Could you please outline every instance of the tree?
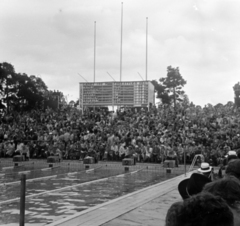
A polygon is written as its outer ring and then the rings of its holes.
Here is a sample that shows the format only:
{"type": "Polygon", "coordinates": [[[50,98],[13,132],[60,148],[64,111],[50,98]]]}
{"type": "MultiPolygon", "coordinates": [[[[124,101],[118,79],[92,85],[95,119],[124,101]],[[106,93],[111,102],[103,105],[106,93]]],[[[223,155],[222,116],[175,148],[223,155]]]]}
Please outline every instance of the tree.
{"type": "Polygon", "coordinates": [[[236,83],[233,88],[235,96],[234,100],[236,107],[239,107],[240,105],[240,85],[238,81],[237,85],[236,83]]]}
{"type": "Polygon", "coordinates": [[[74,107],[80,106],[79,105],[79,99],[77,99],[77,101],[75,103],[74,107]]]}
{"type": "Polygon", "coordinates": [[[187,107],[191,106],[190,105],[190,103],[189,98],[187,94],[183,94],[182,96],[183,96],[182,102],[182,106],[187,107]]]}
{"type": "Polygon", "coordinates": [[[153,84],[157,93],[157,98],[161,99],[163,104],[168,104],[170,105],[173,101],[175,112],[176,110],[176,102],[178,101],[182,101],[184,98],[184,93],[185,93],[182,89],[186,82],[181,75],[179,71],[179,68],[174,68],[168,65],[167,70],[167,76],[163,78],[160,78],[159,81],[160,83],[155,82],[157,81],[152,81],[153,84]]]}
{"type": "Polygon", "coordinates": [[[165,87],[166,86],[164,86],[160,84],[155,80],[153,80],[152,83],[154,86],[155,92],[157,93],[157,97],[155,97],[161,99],[162,104],[167,104],[168,106],[171,102],[171,100],[169,96],[165,87]]]}
{"type": "Polygon", "coordinates": [[[7,111],[9,111],[9,104],[10,96],[9,98],[11,91],[10,93],[12,82],[12,78],[15,74],[15,70],[13,66],[10,64],[6,62],[2,62],[4,63],[0,63],[0,91],[1,103],[1,107],[5,106],[2,104],[6,104],[7,107],[7,111]]]}
{"type": "Polygon", "coordinates": [[[9,110],[9,106],[15,110],[29,110],[34,109],[45,108],[49,107],[56,110],[62,108],[66,105],[66,100],[62,92],[58,91],[48,91],[48,88],[42,79],[34,75],[29,76],[24,73],[16,73],[14,67],[10,64],[6,62],[2,62],[4,63],[0,63],[0,109],[7,107],[7,111],[9,110]]]}
{"type": "Polygon", "coordinates": [[[42,92],[38,90],[38,86],[35,81],[32,80],[27,74],[23,73],[24,74],[17,74],[16,79],[16,92],[18,100],[18,104],[14,107],[16,107],[20,106],[21,108],[28,109],[39,108],[41,104],[41,101],[44,99],[43,94],[42,92]]]}
{"type": "Polygon", "coordinates": [[[70,106],[73,107],[75,106],[75,101],[71,100],[69,103],[70,106]]]}

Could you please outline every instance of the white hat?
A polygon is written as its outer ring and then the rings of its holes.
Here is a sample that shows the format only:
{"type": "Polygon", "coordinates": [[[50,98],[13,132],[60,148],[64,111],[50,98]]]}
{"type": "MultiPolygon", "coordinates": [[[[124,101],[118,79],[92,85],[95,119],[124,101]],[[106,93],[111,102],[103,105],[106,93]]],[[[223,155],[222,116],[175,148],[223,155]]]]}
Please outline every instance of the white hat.
{"type": "Polygon", "coordinates": [[[236,151],[230,151],[229,150],[228,155],[233,155],[237,156],[237,155],[236,151]]]}
{"type": "Polygon", "coordinates": [[[209,164],[210,163],[203,162],[205,163],[201,163],[201,167],[197,170],[202,173],[206,173],[211,172],[212,168],[209,164]]]}

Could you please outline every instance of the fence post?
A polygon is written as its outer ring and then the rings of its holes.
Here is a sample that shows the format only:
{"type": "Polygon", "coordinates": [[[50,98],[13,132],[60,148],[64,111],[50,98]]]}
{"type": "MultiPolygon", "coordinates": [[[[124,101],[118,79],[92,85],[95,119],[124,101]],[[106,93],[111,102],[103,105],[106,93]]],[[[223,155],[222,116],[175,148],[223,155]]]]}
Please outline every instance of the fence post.
{"type": "Polygon", "coordinates": [[[23,174],[21,176],[21,184],[20,199],[20,224],[18,225],[23,226],[25,225],[25,201],[26,185],[26,176],[27,175],[23,174]]]}

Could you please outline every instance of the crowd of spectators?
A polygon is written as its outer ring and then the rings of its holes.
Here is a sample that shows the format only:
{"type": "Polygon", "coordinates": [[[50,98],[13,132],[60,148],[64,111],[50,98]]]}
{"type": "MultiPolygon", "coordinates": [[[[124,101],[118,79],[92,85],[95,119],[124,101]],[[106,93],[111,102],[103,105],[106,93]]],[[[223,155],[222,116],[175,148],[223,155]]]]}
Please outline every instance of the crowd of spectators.
{"type": "Polygon", "coordinates": [[[190,163],[195,154],[201,154],[205,157],[205,162],[210,162],[214,165],[218,165],[220,161],[226,154],[229,150],[236,150],[239,156],[240,142],[240,110],[236,108],[231,103],[226,105],[218,105],[214,107],[210,105],[203,107],[191,105],[187,106],[177,105],[176,109],[165,105],[153,106],[149,109],[138,108],[120,108],[115,112],[110,112],[105,109],[97,109],[87,110],[82,114],[77,110],[73,108],[56,111],[49,109],[42,111],[38,110],[34,110],[30,112],[2,112],[0,122],[0,153],[1,157],[11,157],[17,154],[23,154],[28,158],[45,158],[50,155],[59,155],[64,159],[82,159],[87,156],[91,156],[99,160],[119,161],[126,157],[131,157],[140,162],[151,162],[160,163],[168,158],[176,160],[176,164],[184,162],[184,152],[186,155],[186,161],[190,163]]]}
{"type": "MultiPolygon", "coordinates": [[[[46,158],[51,155],[58,155],[62,159],[77,159],[81,160],[90,155],[97,160],[120,161],[124,158],[129,157],[139,162],[149,162],[160,163],[167,159],[175,159],[177,165],[184,162],[184,155],[190,164],[196,154],[201,154],[204,158],[204,162],[214,165],[219,165],[228,153],[234,150],[240,159],[240,110],[230,103],[224,106],[220,104],[214,107],[210,105],[203,107],[193,105],[187,106],[179,105],[175,108],[162,105],[158,107],[154,106],[150,109],[122,108],[113,113],[105,109],[87,109],[83,114],[74,108],[56,111],[49,109],[43,111],[35,110],[28,112],[2,112],[0,120],[0,157],[12,157],[19,154],[24,155],[26,159],[35,158],[46,158]]],[[[184,200],[173,204],[168,211],[166,218],[166,226],[191,225],[205,226],[210,225],[227,225],[231,226],[239,225],[240,191],[240,168],[239,160],[229,160],[226,171],[227,177],[214,181],[200,180],[195,173],[198,183],[194,183],[194,187],[202,181],[201,193],[198,188],[192,196],[190,185],[191,180],[194,176],[180,183],[188,195],[182,196],[184,200]]]]}

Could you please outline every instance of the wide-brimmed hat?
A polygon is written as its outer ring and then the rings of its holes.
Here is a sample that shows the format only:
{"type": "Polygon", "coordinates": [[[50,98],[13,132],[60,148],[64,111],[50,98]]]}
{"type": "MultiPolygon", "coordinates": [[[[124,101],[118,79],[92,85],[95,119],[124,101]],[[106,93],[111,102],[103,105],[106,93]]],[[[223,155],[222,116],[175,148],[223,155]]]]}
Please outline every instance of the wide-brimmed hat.
{"type": "Polygon", "coordinates": [[[201,173],[206,173],[211,172],[212,168],[209,164],[210,163],[203,162],[205,163],[201,163],[201,165],[199,169],[197,170],[201,173]]]}
{"type": "Polygon", "coordinates": [[[186,199],[193,195],[200,193],[205,185],[206,184],[210,182],[211,182],[211,180],[205,176],[197,173],[193,173],[190,178],[184,180],[180,182],[178,186],[178,190],[180,194],[183,199],[186,199]]]}

